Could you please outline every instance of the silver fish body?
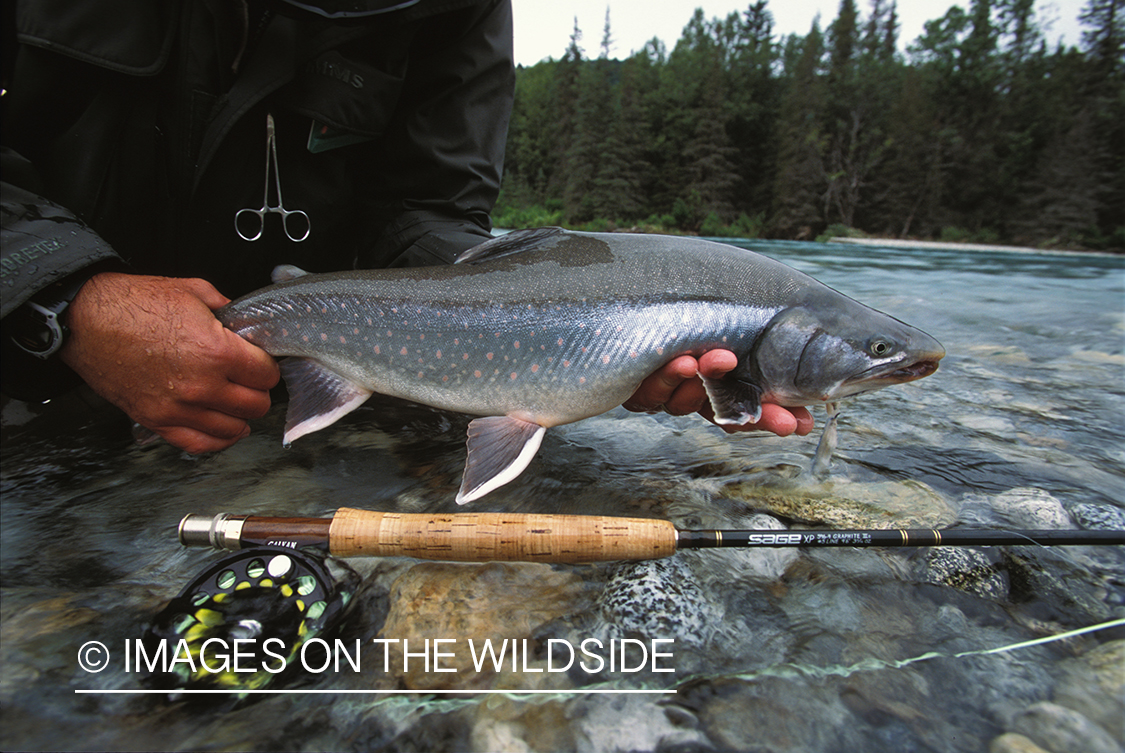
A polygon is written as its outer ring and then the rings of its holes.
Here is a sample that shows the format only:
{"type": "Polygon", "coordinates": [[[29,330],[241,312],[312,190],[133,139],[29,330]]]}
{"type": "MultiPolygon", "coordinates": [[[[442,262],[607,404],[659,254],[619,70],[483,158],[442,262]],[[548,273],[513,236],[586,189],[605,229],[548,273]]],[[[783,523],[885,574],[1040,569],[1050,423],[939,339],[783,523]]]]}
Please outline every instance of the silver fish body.
{"type": "Polygon", "coordinates": [[[931,374],[945,350],[925,333],[858,303],[787,266],[751,251],[696,239],[622,234],[584,234],[551,228],[510,234],[468,251],[454,266],[359,271],[301,276],[249,294],[217,312],[224,325],[275,356],[289,356],[281,365],[291,395],[285,443],[332,423],[377,392],[449,410],[485,417],[470,424],[468,463],[458,502],[474,500],[516,477],[533,457],[546,428],[603,413],[627,400],[644,378],[675,357],[724,347],[739,356],[739,367],[721,380],[704,380],[719,423],[741,424],[758,419],[763,401],[794,407],[832,400],[931,374]]]}

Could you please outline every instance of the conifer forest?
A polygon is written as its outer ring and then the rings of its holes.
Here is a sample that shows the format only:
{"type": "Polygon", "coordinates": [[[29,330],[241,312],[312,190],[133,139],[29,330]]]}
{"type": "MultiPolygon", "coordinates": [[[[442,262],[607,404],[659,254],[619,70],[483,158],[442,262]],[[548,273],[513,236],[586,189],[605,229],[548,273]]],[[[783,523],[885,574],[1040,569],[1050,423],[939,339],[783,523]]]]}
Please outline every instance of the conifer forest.
{"type": "Polygon", "coordinates": [[[767,0],[758,0],[742,11],[710,20],[698,9],[671,50],[656,38],[623,61],[611,58],[613,42],[609,10],[598,51],[587,53],[578,23],[562,56],[517,69],[516,99],[507,144],[504,184],[494,224],[510,228],[552,224],[592,230],[623,229],[808,240],[844,234],[1125,251],[1125,0],[1087,0],[1081,11],[1082,38],[1077,45],[1049,47],[1030,0],[973,0],[927,22],[919,38],[900,45],[895,0],[873,0],[863,9],[853,0],[841,0],[835,20],[815,19],[806,35],[776,35],[767,0]]]}

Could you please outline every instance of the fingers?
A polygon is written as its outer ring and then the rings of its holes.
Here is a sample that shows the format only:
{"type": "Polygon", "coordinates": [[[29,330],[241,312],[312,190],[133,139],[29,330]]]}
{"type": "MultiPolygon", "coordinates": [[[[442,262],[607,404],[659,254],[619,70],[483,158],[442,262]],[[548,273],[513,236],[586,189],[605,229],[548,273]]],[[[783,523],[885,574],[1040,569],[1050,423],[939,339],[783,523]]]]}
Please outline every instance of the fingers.
{"type": "Polygon", "coordinates": [[[226,376],[233,384],[243,386],[252,390],[267,392],[277,384],[280,378],[280,371],[275,359],[266,352],[229,330],[224,330],[224,335],[227,339],[233,352],[227,360],[228,368],[226,376]]]}
{"type": "Polygon", "coordinates": [[[762,405],[762,417],[757,423],[748,424],[743,427],[729,427],[731,431],[746,430],[762,430],[769,431],[783,437],[794,434],[803,435],[810,433],[813,427],[813,418],[807,409],[803,407],[788,408],[768,403],[762,405]]]}
{"type": "Polygon", "coordinates": [[[250,427],[243,422],[243,429],[237,434],[227,437],[218,436],[187,427],[177,426],[155,431],[167,442],[191,454],[198,454],[226,449],[250,434],[250,427]]]}
{"type": "Polygon", "coordinates": [[[85,284],[68,311],[71,336],[61,356],[93,389],[125,411],[133,420],[190,453],[223,449],[249,433],[248,420],[263,416],[270,409],[269,391],[279,380],[278,366],[268,354],[223,327],[212,312],[230,301],[211,285],[200,279],[180,279],[101,273],[85,284]]]}
{"type": "MultiPolygon", "coordinates": [[[[697,360],[688,354],[672,360],[656,372],[645,379],[625,405],[627,409],[638,412],[654,411],[664,409],[675,391],[679,387],[687,380],[695,376],[697,368],[697,360]]],[[[686,412],[694,412],[694,408],[686,412]]]]}
{"type": "Polygon", "coordinates": [[[738,358],[732,351],[717,349],[706,352],[700,357],[698,363],[698,373],[706,378],[719,379],[738,366],[738,358]]]}
{"type": "MultiPolygon", "coordinates": [[[[732,351],[717,349],[703,354],[697,359],[689,355],[678,357],[647,378],[625,405],[627,409],[637,411],[654,411],[663,410],[672,415],[686,415],[696,412],[714,424],[714,414],[701,378],[720,379],[738,366],[738,358],[732,351]]],[[[782,436],[810,434],[814,426],[812,415],[805,407],[788,408],[772,404],[763,404],[761,420],[740,426],[719,425],[726,433],[749,431],[769,431],[782,436]]]]}

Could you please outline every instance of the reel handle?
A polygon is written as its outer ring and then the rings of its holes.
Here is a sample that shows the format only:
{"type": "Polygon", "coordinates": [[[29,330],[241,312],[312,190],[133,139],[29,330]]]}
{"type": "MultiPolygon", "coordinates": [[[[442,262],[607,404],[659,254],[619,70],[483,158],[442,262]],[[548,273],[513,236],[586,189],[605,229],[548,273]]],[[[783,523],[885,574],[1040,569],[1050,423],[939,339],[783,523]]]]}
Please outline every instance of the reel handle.
{"type": "Polygon", "coordinates": [[[368,511],[341,507],[332,520],[330,531],[330,551],[336,556],[407,556],[425,559],[473,562],[506,561],[532,561],[558,563],[582,563],[602,561],[652,559],[670,556],[676,551],[676,531],[673,524],[666,520],[595,516],[500,513],[415,514],[368,511]]]}
{"type": "Polygon", "coordinates": [[[262,544],[293,547],[321,546],[337,557],[364,556],[405,556],[423,559],[471,562],[512,561],[575,563],[663,558],[676,552],[677,532],[671,521],[600,516],[499,513],[463,513],[441,514],[378,512],[341,507],[331,519],[305,518],[274,518],[220,514],[216,516],[188,515],[181,522],[178,535],[182,544],[235,550],[262,544]]]}

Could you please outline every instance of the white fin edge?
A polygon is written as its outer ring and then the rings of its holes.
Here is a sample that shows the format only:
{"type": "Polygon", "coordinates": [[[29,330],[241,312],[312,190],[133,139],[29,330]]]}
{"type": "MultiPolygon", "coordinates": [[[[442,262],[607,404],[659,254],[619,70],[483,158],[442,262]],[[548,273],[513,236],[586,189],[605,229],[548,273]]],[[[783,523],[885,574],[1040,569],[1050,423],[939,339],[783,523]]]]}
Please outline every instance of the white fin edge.
{"type": "Polygon", "coordinates": [[[364,392],[357,395],[350,400],[339,405],[331,411],[313,416],[293,426],[286,431],[283,438],[283,444],[287,447],[295,440],[307,434],[315,432],[332,424],[364,403],[371,396],[372,392],[364,392]]]}
{"type": "Polygon", "coordinates": [[[491,477],[485,482],[474,489],[466,491],[463,487],[458,493],[456,497],[457,504],[462,505],[480,498],[517,478],[526,468],[537,453],[540,447],[547,428],[540,425],[537,430],[528,438],[520,452],[512,462],[499,473],[491,477]]]}

